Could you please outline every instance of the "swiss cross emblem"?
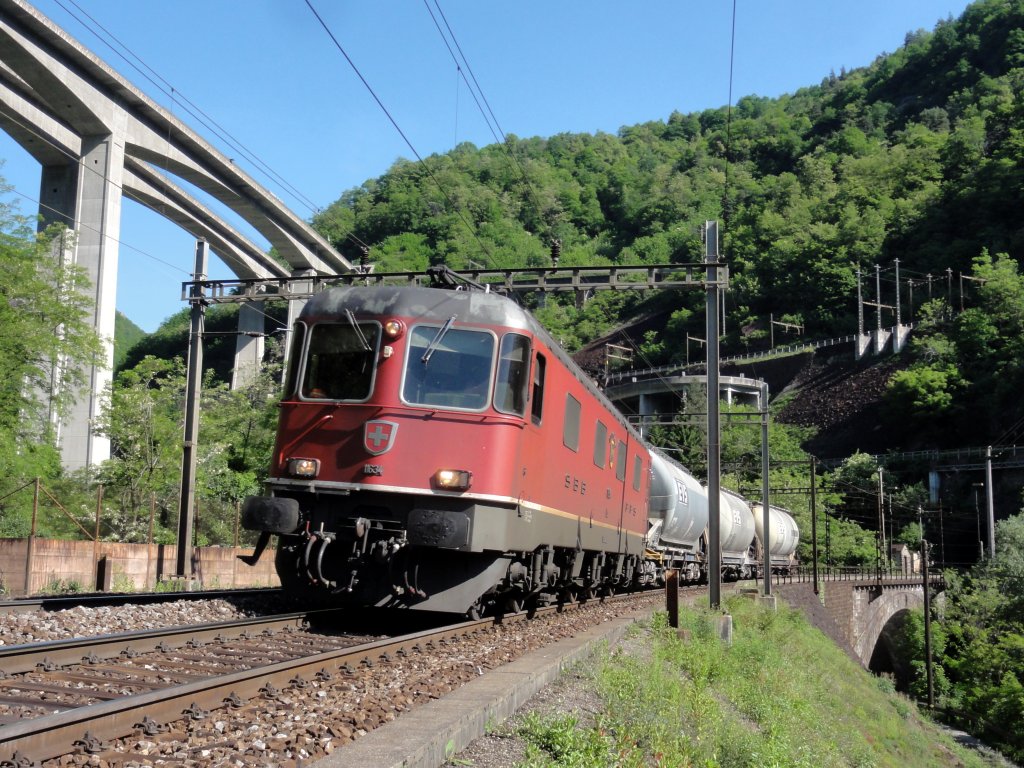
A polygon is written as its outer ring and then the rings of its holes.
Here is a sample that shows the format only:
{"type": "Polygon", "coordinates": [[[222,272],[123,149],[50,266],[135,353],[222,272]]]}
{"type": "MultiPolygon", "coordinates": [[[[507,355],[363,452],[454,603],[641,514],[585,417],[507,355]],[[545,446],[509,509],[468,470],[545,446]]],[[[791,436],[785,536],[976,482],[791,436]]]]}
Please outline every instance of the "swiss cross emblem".
{"type": "Polygon", "coordinates": [[[399,427],[397,423],[381,420],[367,421],[364,427],[364,446],[368,453],[375,455],[380,455],[390,450],[393,445],[399,427]]]}

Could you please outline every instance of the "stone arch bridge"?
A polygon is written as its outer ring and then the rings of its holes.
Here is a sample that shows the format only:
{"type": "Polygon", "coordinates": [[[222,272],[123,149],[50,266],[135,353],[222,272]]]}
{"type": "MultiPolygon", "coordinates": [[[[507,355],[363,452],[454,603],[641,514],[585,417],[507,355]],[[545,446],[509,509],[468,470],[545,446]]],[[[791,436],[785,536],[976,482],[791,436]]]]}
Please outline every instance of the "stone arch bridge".
{"type": "MultiPolygon", "coordinates": [[[[898,657],[894,642],[895,636],[911,611],[924,607],[924,587],[920,576],[869,578],[851,575],[847,578],[823,579],[817,596],[810,581],[780,584],[775,587],[777,594],[795,607],[803,609],[813,623],[863,666],[876,672],[903,673],[903,660],[898,657]]],[[[929,580],[933,598],[945,588],[940,576],[929,580]]]]}

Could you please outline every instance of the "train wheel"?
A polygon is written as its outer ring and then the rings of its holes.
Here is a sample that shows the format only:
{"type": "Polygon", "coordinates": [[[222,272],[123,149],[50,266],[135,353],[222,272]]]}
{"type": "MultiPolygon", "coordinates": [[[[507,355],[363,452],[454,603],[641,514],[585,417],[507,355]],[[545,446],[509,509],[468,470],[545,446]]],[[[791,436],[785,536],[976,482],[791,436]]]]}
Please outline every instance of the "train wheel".
{"type": "Polygon", "coordinates": [[[275,568],[284,590],[292,595],[300,595],[309,591],[310,586],[308,577],[302,564],[301,547],[288,545],[280,541],[275,556],[275,568]]]}
{"type": "Polygon", "coordinates": [[[577,602],[577,597],[573,587],[568,587],[559,591],[558,602],[559,606],[570,605],[577,602]]]}
{"type": "Polygon", "coordinates": [[[329,605],[331,601],[330,593],[320,584],[310,580],[303,562],[303,553],[304,549],[301,544],[293,545],[279,543],[275,558],[275,568],[281,582],[282,588],[291,598],[300,600],[307,607],[317,607],[329,605]]]}

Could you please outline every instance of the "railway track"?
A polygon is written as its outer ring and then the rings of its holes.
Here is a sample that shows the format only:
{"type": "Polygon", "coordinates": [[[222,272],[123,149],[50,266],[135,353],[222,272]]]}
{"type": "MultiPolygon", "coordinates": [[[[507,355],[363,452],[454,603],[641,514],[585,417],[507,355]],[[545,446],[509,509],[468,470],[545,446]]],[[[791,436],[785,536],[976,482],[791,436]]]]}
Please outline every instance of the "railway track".
{"type": "MultiPolygon", "coordinates": [[[[388,638],[329,634],[311,630],[310,623],[330,620],[332,612],[297,613],[205,625],[9,647],[0,652],[0,768],[24,768],[67,755],[99,760],[108,765],[146,765],[164,762],[153,755],[172,755],[171,761],[204,760],[219,749],[237,754],[246,747],[244,734],[269,717],[276,721],[339,695],[353,696],[359,709],[308,742],[342,743],[423,700],[429,700],[515,655],[509,651],[492,660],[487,649],[496,644],[491,635],[527,634],[526,613],[480,620],[388,638]],[[438,683],[441,665],[453,666],[451,682],[438,683]],[[484,648],[484,655],[471,657],[464,652],[471,646],[484,648]]],[[[279,737],[278,749],[302,753],[301,736],[279,737]]],[[[537,634],[547,634],[542,624],[559,609],[537,610],[537,634]]],[[[566,607],[592,611],[606,603],[591,601],[566,607]]],[[[275,734],[277,723],[262,730],[275,734]]],[[[252,740],[265,749],[267,739],[252,740]]]]}
{"type": "Polygon", "coordinates": [[[199,600],[260,598],[269,600],[281,597],[283,593],[280,588],[252,588],[248,589],[216,590],[205,590],[182,592],[106,593],[60,595],[0,600],[0,614],[36,611],[54,611],[80,607],[92,608],[105,606],[158,604],[183,600],[199,600]]]}

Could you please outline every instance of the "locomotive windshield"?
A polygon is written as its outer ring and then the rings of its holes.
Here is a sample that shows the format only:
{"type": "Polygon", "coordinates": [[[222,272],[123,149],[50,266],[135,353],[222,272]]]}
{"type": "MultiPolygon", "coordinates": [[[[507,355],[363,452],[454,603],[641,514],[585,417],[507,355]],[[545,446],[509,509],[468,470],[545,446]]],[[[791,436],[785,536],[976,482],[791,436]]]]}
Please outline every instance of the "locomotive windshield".
{"type": "Polygon", "coordinates": [[[301,393],[305,398],[358,401],[367,400],[371,394],[380,333],[380,324],[370,322],[358,323],[353,321],[345,324],[317,324],[311,329],[305,364],[301,393]]]}
{"type": "Polygon", "coordinates": [[[442,334],[437,326],[417,326],[409,333],[409,348],[402,391],[403,400],[410,404],[473,410],[483,410],[489,402],[491,375],[493,367],[495,339],[490,332],[453,328],[449,328],[442,334]]]}

